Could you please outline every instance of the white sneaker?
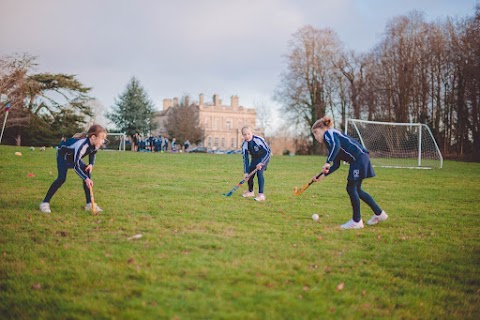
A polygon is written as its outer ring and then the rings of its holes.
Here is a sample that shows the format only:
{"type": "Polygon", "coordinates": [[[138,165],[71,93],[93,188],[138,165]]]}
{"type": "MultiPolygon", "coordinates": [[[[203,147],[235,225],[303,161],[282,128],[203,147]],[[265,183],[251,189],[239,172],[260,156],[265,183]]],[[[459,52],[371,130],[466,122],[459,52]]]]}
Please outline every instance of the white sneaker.
{"type": "Polygon", "coordinates": [[[253,199],[256,201],[265,201],[266,199],[266,198],[263,193],[261,193],[255,198],[253,199]]]}
{"type": "Polygon", "coordinates": [[[340,227],[343,229],[359,229],[364,228],[364,225],[363,220],[361,220],[358,222],[356,222],[352,219],[350,220],[344,224],[343,223],[340,227]]]}
{"type": "Polygon", "coordinates": [[[39,207],[41,212],[46,213],[51,213],[51,211],[50,206],[48,202],[42,202],[39,207]]]}
{"type": "MultiPolygon", "coordinates": [[[[88,211],[92,211],[92,203],[87,203],[85,206],[85,210],[88,211]]],[[[96,204],[95,203],[96,212],[101,212],[104,210],[102,209],[96,204]]]]}
{"type": "Polygon", "coordinates": [[[382,211],[380,215],[375,215],[375,214],[368,220],[367,224],[370,225],[374,225],[380,222],[384,221],[388,219],[388,216],[386,212],[384,211],[382,211]]]}
{"type": "Polygon", "coordinates": [[[243,193],[242,196],[243,197],[255,197],[255,195],[253,191],[251,191],[253,192],[247,191],[243,193]]]}

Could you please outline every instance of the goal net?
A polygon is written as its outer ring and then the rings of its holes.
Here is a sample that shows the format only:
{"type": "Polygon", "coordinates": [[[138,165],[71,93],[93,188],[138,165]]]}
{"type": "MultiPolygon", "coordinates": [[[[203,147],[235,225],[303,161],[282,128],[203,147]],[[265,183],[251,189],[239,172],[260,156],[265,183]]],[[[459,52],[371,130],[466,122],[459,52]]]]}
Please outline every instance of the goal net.
{"type": "Polygon", "coordinates": [[[124,133],[107,133],[107,137],[105,138],[109,141],[104,145],[105,146],[101,149],[106,150],[112,150],[125,151],[126,139],[126,134],[124,133]]]}
{"type": "Polygon", "coordinates": [[[436,142],[428,126],[424,124],[414,123],[396,123],[380,122],[352,119],[348,119],[346,124],[345,133],[353,137],[363,145],[370,153],[372,165],[387,167],[412,168],[443,168],[443,158],[436,142]]]}

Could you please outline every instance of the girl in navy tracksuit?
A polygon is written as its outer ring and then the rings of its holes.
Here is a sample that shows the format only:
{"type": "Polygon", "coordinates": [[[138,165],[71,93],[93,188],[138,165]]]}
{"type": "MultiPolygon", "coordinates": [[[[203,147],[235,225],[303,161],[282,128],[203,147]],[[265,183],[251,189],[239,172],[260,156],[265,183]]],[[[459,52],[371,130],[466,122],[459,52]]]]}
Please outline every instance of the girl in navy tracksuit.
{"type": "MultiPolygon", "coordinates": [[[[89,129],[87,133],[83,133],[77,134],[65,141],[62,141],[57,152],[57,161],[58,177],[51,185],[43,201],[40,205],[40,210],[45,213],[51,213],[50,205],[50,201],[55,193],[63,184],[66,180],[67,171],[72,168],[83,181],[83,185],[86,198],[86,203],[85,210],[92,211],[92,206],[89,188],[93,187],[93,182],[91,179],[91,173],[93,169],[96,153],[99,148],[104,144],[106,136],[106,131],[102,126],[94,124],[89,129]],[[88,165],[81,159],[89,154],[89,163],[88,165]]],[[[103,210],[96,205],[96,212],[103,210]]]]}
{"type": "MultiPolygon", "coordinates": [[[[340,226],[341,228],[348,229],[358,229],[364,227],[360,212],[360,199],[370,206],[374,214],[367,223],[373,225],[386,220],[388,216],[377,204],[369,194],[362,190],[361,186],[364,179],[376,176],[370,162],[369,152],[353,138],[337,130],[332,128],[334,122],[328,117],[323,117],[315,122],[311,128],[316,140],[320,143],[325,142],[328,152],[327,160],[321,171],[326,175],[331,174],[340,167],[340,161],[345,161],[350,164],[350,168],[348,176],[347,191],[350,197],[353,210],[353,219],[340,226]],[[333,161],[333,165],[329,164],[333,161]]],[[[313,180],[318,181],[316,175],[313,180]]]]}
{"type": "Polygon", "coordinates": [[[263,138],[255,135],[253,135],[251,128],[245,125],[242,129],[242,134],[244,141],[242,144],[242,150],[244,169],[245,178],[247,178],[248,174],[256,168],[257,170],[256,174],[258,178],[259,193],[256,198],[253,191],[255,174],[250,177],[248,181],[248,188],[250,189],[241,196],[246,197],[255,197],[254,201],[263,201],[266,199],[264,193],[264,172],[270,159],[271,151],[263,138]],[[251,157],[251,163],[249,159],[249,153],[251,157]]]}

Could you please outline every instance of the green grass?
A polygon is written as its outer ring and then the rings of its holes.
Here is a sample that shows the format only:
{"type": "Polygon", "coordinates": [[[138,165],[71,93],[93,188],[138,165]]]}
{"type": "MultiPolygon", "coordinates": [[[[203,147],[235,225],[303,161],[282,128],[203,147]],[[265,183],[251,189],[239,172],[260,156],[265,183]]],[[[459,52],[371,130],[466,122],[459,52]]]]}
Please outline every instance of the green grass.
{"type": "MultiPolygon", "coordinates": [[[[354,231],[341,231],[338,226],[351,218],[351,207],[345,190],[347,165],[323,181],[313,185],[300,196],[293,197],[293,187],[302,185],[321,169],[324,157],[274,156],[266,173],[266,203],[241,198],[245,185],[229,198],[222,196],[242,178],[242,164],[240,155],[178,154],[157,154],[122,152],[99,152],[94,172],[95,198],[105,211],[96,217],[83,210],[84,202],[80,178],[71,170],[66,182],[51,201],[52,214],[40,214],[38,206],[56,175],[55,150],[41,151],[0,145],[0,319],[89,319],[93,318],[140,319],[283,319],[368,318],[383,319],[480,319],[480,241],[479,237],[480,163],[446,162],[441,170],[417,170],[376,168],[377,177],[364,181],[364,187],[390,215],[390,220],[376,226],[354,231]],[[127,240],[135,234],[143,234],[140,240],[127,240]],[[311,219],[312,213],[321,215],[318,223],[311,219]],[[14,156],[15,151],[21,151],[23,156],[14,156]],[[343,290],[336,289],[343,283],[343,290]]],[[[364,221],[369,219],[371,212],[362,204],[364,221]]]]}

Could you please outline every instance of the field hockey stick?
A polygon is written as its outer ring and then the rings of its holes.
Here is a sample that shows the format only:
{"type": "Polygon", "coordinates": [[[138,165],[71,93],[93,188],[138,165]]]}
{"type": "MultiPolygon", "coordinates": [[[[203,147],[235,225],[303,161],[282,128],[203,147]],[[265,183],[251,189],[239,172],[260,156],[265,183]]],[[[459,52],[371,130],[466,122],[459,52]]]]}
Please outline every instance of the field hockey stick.
{"type": "MultiPolygon", "coordinates": [[[[311,181],[303,186],[299,189],[296,186],[294,189],[294,195],[297,196],[304,192],[311,184],[315,182],[313,179],[311,181]]],[[[322,172],[316,176],[316,179],[320,179],[320,178],[325,176],[326,175],[322,172]]]]}
{"type": "Polygon", "coordinates": [[[227,193],[224,193],[223,195],[228,197],[232,195],[241,185],[250,179],[250,177],[254,175],[257,171],[256,167],[252,172],[251,172],[242,180],[231,190],[227,193]]]}
{"type": "Polygon", "coordinates": [[[97,212],[94,199],[93,188],[92,186],[89,187],[91,199],[92,210],[92,214],[94,215],[97,215],[97,212]]]}

